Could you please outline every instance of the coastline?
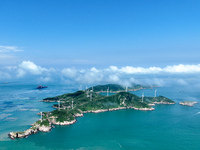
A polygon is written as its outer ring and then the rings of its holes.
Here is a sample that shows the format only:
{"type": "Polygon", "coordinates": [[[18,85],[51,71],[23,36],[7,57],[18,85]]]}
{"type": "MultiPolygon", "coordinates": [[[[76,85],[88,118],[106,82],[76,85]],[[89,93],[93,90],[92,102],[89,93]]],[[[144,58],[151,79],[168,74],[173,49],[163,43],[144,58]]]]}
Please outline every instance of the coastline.
{"type": "MultiPolygon", "coordinates": [[[[56,117],[52,118],[51,117],[50,125],[48,126],[42,125],[41,127],[40,125],[36,123],[32,124],[32,127],[22,132],[10,132],[7,136],[13,140],[17,138],[24,138],[29,136],[33,134],[35,134],[39,132],[49,132],[51,131],[53,127],[52,125],[71,125],[76,123],[77,121],[75,117],[74,120],[61,122],[56,122],[56,117]]],[[[81,111],[81,112],[79,115],[78,113],[73,116],[76,117],[83,117],[84,115],[84,113],[98,113],[111,111],[115,111],[125,109],[131,109],[145,111],[152,111],[156,109],[152,107],[148,108],[144,108],[128,107],[118,107],[120,108],[103,109],[97,110],[85,111],[81,111]]]]}
{"type": "MultiPolygon", "coordinates": [[[[83,117],[85,113],[99,113],[111,111],[115,111],[125,109],[131,109],[143,111],[152,111],[156,109],[152,107],[146,108],[128,107],[117,107],[119,108],[102,109],[97,110],[81,111],[81,113],[78,113],[74,114],[74,120],[61,122],[57,121],[56,122],[56,117],[52,117],[49,119],[50,123],[50,125],[48,126],[43,125],[41,126],[36,123],[32,124],[32,127],[22,132],[10,132],[7,136],[13,140],[17,138],[24,138],[29,136],[33,134],[35,134],[39,132],[49,132],[51,131],[53,127],[52,125],[71,125],[76,123],[77,122],[76,117],[83,117]]],[[[171,105],[176,103],[160,102],[153,102],[154,106],[156,105],[154,104],[158,104],[171,105]]]]}
{"type": "MultiPolygon", "coordinates": [[[[131,109],[143,111],[152,111],[156,109],[151,106],[155,106],[157,104],[166,104],[168,105],[175,104],[175,102],[169,99],[162,96],[156,97],[147,97],[151,102],[143,100],[141,97],[135,95],[128,92],[115,91],[117,94],[110,96],[104,96],[97,94],[104,91],[96,92],[90,91],[90,97],[88,97],[88,91],[78,91],[73,93],[68,93],[54,97],[46,98],[41,101],[46,102],[60,102],[58,104],[54,104],[53,107],[57,109],[49,112],[43,112],[42,118],[33,124],[32,123],[32,127],[22,132],[10,132],[8,135],[11,139],[22,138],[26,137],[32,134],[39,132],[50,132],[54,125],[71,125],[77,122],[77,117],[83,117],[85,113],[98,113],[110,111],[115,111],[125,109],[131,109]],[[60,103],[61,99],[63,103],[60,103]]],[[[141,87],[137,89],[132,89],[128,91],[135,91],[140,90],[146,88],[141,87]]],[[[39,112],[38,115],[42,115],[39,112]]]]}

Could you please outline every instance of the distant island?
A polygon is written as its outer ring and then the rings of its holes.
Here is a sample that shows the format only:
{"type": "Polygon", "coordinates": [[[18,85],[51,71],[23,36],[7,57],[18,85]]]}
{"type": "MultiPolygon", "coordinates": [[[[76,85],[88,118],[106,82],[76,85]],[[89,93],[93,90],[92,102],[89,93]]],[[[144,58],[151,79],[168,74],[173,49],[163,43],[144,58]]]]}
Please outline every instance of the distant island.
{"type": "Polygon", "coordinates": [[[194,104],[198,103],[199,102],[191,101],[183,101],[179,103],[180,105],[191,106],[191,107],[195,105],[194,104]]]}
{"type": "Polygon", "coordinates": [[[47,88],[47,86],[38,85],[36,88],[36,89],[40,89],[47,88]]]}
{"type": "MultiPolygon", "coordinates": [[[[32,134],[36,133],[40,131],[47,132],[51,131],[53,124],[58,125],[68,125],[73,124],[77,121],[75,117],[81,117],[85,113],[97,113],[109,111],[113,111],[123,109],[132,109],[145,111],[149,111],[156,110],[152,107],[156,104],[175,104],[175,102],[163,96],[153,97],[139,97],[133,94],[129,93],[127,89],[119,85],[115,84],[109,84],[105,85],[100,85],[89,88],[85,90],[81,90],[73,93],[69,93],[58,96],[46,98],[41,101],[46,102],[55,102],[59,103],[52,106],[57,109],[50,112],[41,112],[37,115],[41,115],[41,119],[34,123],[31,128],[25,131],[19,132],[11,132],[7,135],[12,139],[26,137],[32,134]],[[101,95],[100,92],[110,92],[110,91],[116,94],[108,96],[101,95]]],[[[136,90],[146,88],[138,85],[135,87],[129,88],[129,90],[136,90]]]]}

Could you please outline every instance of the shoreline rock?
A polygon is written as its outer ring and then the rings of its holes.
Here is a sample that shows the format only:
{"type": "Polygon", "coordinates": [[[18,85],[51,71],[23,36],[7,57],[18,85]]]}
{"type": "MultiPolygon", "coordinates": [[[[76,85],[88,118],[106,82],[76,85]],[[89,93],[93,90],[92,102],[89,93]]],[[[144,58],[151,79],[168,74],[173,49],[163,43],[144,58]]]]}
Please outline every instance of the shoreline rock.
{"type": "Polygon", "coordinates": [[[57,122],[53,122],[53,124],[58,125],[70,125],[76,123],[78,121],[75,119],[71,121],[57,122]]]}
{"type": "Polygon", "coordinates": [[[199,102],[191,101],[185,101],[178,103],[181,105],[193,107],[195,103],[196,104],[199,102]]]}
{"type": "Polygon", "coordinates": [[[171,105],[175,104],[175,102],[173,103],[166,102],[160,101],[162,102],[153,102],[153,104],[164,104],[171,105]]]}
{"type": "Polygon", "coordinates": [[[8,138],[9,137],[13,140],[17,138],[21,138],[28,137],[28,136],[36,133],[40,131],[43,132],[50,132],[52,128],[52,126],[45,126],[43,125],[41,126],[33,124],[36,125],[22,132],[11,132],[8,134],[8,138]]]}

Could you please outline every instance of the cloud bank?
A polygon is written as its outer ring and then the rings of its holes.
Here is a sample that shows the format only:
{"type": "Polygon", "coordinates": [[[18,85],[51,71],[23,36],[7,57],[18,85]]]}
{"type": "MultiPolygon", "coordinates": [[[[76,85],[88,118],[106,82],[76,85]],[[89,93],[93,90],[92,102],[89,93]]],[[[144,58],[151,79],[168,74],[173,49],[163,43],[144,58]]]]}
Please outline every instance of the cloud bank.
{"type": "Polygon", "coordinates": [[[0,79],[14,79],[12,80],[22,79],[27,77],[32,78],[40,82],[49,82],[57,80],[67,83],[71,83],[75,82],[76,83],[88,84],[111,83],[115,83],[127,86],[131,86],[132,84],[136,84],[155,85],[162,86],[170,83],[176,83],[180,85],[187,85],[188,83],[183,75],[189,78],[193,77],[197,78],[200,74],[200,64],[194,65],[185,65],[181,64],[177,65],[169,66],[162,68],[154,66],[146,68],[142,67],[125,66],[120,68],[116,66],[110,66],[107,68],[102,69],[98,69],[94,67],[86,69],[78,69],[74,67],[66,68],[59,70],[55,68],[47,68],[40,66],[33,62],[29,61],[22,61],[19,65],[15,66],[9,66],[0,68],[0,79]],[[175,79],[172,82],[171,79],[175,79]],[[176,76],[176,78],[173,77],[176,76]]]}

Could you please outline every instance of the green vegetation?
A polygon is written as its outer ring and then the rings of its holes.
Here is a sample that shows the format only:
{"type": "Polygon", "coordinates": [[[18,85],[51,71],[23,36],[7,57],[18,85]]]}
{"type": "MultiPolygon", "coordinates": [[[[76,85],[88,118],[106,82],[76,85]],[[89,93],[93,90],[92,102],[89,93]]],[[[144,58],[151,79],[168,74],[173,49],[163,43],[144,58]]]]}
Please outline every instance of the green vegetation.
{"type": "MultiPolygon", "coordinates": [[[[92,88],[91,86],[88,90],[91,91],[93,89],[93,92],[98,92],[107,91],[108,87],[110,92],[114,92],[125,91],[126,89],[127,88],[120,85],[114,84],[107,84],[105,85],[99,85],[95,86],[92,88]]],[[[148,86],[144,86],[137,84],[135,85],[131,86],[133,87],[128,87],[128,89],[132,91],[132,90],[136,90],[144,88],[151,88],[148,86]]]]}
{"type": "MultiPolygon", "coordinates": [[[[78,91],[73,93],[69,93],[54,97],[46,98],[42,101],[60,101],[60,110],[58,110],[59,105],[57,104],[52,105],[57,109],[53,111],[48,113],[44,113],[44,117],[42,118],[46,119],[49,117],[55,117],[57,121],[61,122],[74,120],[76,114],[80,114],[85,111],[92,111],[109,109],[122,107],[129,108],[150,108],[152,107],[148,105],[154,103],[173,103],[175,102],[163,96],[155,97],[144,97],[143,101],[142,102],[142,98],[128,92],[119,92],[113,95],[109,96],[104,96],[99,94],[99,91],[106,91],[109,86],[109,90],[116,91],[121,91],[125,90],[122,86],[114,84],[109,84],[105,85],[101,85],[93,87],[93,92],[91,87],[86,91],[78,91]]],[[[137,88],[141,88],[140,84],[135,86],[137,88]]]]}
{"type": "Polygon", "coordinates": [[[56,121],[59,122],[70,121],[74,120],[74,117],[72,112],[65,110],[56,110],[52,111],[50,116],[55,116],[56,117],[56,121]]]}
{"type": "MultiPolygon", "coordinates": [[[[122,91],[126,89],[120,85],[114,84],[107,84],[105,85],[98,85],[93,87],[93,92],[96,92],[107,91],[107,90],[109,86],[109,91],[114,92],[118,91],[122,91]]],[[[91,87],[87,90],[91,91],[92,89],[92,87],[91,87]]]]}
{"type": "MultiPolygon", "coordinates": [[[[46,132],[51,130],[51,124],[60,124],[64,125],[68,124],[72,124],[76,122],[75,117],[84,115],[81,113],[90,112],[97,112],[120,109],[131,108],[142,110],[154,110],[150,105],[157,103],[158,104],[174,104],[175,102],[167,98],[162,96],[156,97],[144,97],[142,98],[128,92],[123,92],[126,90],[122,86],[114,84],[108,84],[106,85],[94,86],[92,91],[90,87],[87,91],[78,91],[73,93],[69,93],[61,95],[55,97],[51,97],[43,99],[44,102],[59,102],[59,104],[54,104],[53,107],[58,109],[48,112],[42,112],[43,118],[42,116],[42,121],[38,120],[30,129],[34,129],[34,133],[43,130],[46,132]],[[98,92],[105,91],[109,88],[111,92],[116,92],[116,94],[108,96],[103,96],[98,92]],[[38,127],[44,126],[48,127],[45,130],[38,127]]],[[[30,132],[26,133],[27,132],[16,132],[8,135],[12,139],[18,138],[18,134],[21,134],[21,136],[21,137],[25,137],[31,134],[30,132]],[[22,134],[26,134],[27,135],[22,135],[22,134]]],[[[134,88],[139,88],[137,89],[145,88],[137,84],[134,88]]]]}
{"type": "Polygon", "coordinates": [[[158,102],[169,103],[175,103],[175,102],[163,96],[159,96],[157,97],[144,97],[144,101],[150,103],[158,102]]]}
{"type": "Polygon", "coordinates": [[[41,121],[40,126],[44,125],[45,126],[49,126],[50,124],[48,120],[49,119],[44,119],[46,120],[42,120],[42,123],[41,121]]]}

